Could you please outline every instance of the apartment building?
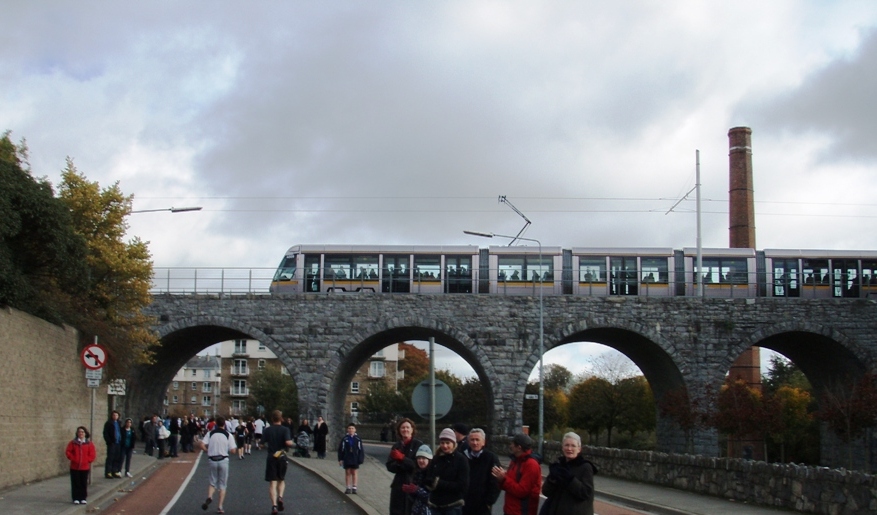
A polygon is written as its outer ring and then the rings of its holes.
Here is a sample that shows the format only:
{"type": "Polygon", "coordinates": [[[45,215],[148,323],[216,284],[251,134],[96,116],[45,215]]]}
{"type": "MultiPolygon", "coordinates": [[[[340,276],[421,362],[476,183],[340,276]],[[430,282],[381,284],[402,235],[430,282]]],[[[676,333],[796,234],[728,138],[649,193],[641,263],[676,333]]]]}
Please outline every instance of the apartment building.
{"type": "Polygon", "coordinates": [[[221,359],[217,356],[199,356],[192,357],[177,373],[168,387],[164,401],[163,415],[181,417],[193,414],[199,417],[212,417],[217,413],[218,397],[221,381],[220,373],[221,367],[221,359]]]}
{"type": "Polygon", "coordinates": [[[222,386],[219,404],[219,412],[225,416],[250,414],[253,410],[248,408],[250,379],[255,372],[270,368],[278,369],[285,374],[289,374],[277,358],[278,357],[262,343],[256,340],[239,339],[222,342],[220,346],[219,355],[221,359],[221,373],[222,386]]]}
{"type": "Polygon", "coordinates": [[[351,382],[346,399],[347,415],[350,420],[357,421],[360,410],[360,405],[368,392],[369,386],[382,381],[388,384],[394,391],[398,390],[398,381],[404,379],[404,370],[399,370],[399,361],[404,358],[404,350],[400,351],[397,344],[393,344],[377,352],[361,365],[351,382]]]}

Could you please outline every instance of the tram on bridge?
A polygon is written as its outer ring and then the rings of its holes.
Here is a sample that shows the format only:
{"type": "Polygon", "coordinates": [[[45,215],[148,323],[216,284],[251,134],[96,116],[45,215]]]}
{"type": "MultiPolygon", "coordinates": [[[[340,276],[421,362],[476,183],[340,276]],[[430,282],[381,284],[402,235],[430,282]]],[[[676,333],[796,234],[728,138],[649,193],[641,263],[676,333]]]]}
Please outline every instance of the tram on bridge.
{"type": "Polygon", "coordinates": [[[532,295],[629,296],[696,296],[700,280],[706,297],[728,298],[747,297],[866,298],[877,293],[877,251],[714,249],[701,249],[702,267],[697,274],[696,248],[614,248],[499,246],[482,247],[465,245],[449,246],[295,245],[287,251],[271,281],[270,292],[280,294],[332,292],[341,293],[416,293],[532,295]]]}

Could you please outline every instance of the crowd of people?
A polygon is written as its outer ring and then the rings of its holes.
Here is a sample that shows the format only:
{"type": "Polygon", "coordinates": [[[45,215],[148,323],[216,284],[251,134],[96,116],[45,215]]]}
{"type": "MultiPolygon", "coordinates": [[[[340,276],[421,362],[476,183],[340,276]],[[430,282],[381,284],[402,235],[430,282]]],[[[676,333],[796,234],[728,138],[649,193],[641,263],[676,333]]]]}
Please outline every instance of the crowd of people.
{"type": "MultiPolygon", "coordinates": [[[[583,457],[581,438],[571,431],[562,437],[562,456],[548,467],[549,472],[543,483],[541,458],[533,454],[533,441],[525,434],[515,434],[509,443],[510,459],[508,468],[503,468],[497,455],[486,449],[487,436],[481,428],[468,429],[463,423],[441,430],[438,447],[434,450],[416,437],[416,425],[411,419],[402,418],[393,427],[396,439],[391,448],[385,468],[394,475],[390,487],[389,515],[489,515],[501,492],[505,493],[503,515],[593,515],[595,465],[583,457]],[[547,498],[539,510],[540,493],[547,498]]],[[[320,416],[312,428],[306,419],[294,430],[293,420],[274,410],[267,424],[261,417],[200,419],[196,417],[162,419],[157,415],[145,417],[139,425],[139,441],[143,442],[145,454],[163,459],[198,450],[206,452],[210,469],[208,495],[201,508],[207,510],[218,493],[217,513],[223,513],[230,457],[236,454],[241,460],[255,449],[267,448],[266,478],[273,515],[284,510],[285,477],[287,469],[287,450],[294,446],[296,436],[314,437],[314,450],[319,458],[325,458],[328,427],[320,416]]],[[[122,421],[119,412],[113,411],[102,429],[107,455],[104,473],[107,478],[131,477],[130,466],[138,433],[131,418],[122,421]]],[[[88,474],[97,452],[86,428],[78,426],[74,439],[67,445],[66,456],[70,460],[71,492],[74,504],[87,504],[88,474]]],[[[364,445],[351,422],[337,448],[338,463],[345,471],[346,494],[357,495],[358,470],[365,460],[364,445]]]]}

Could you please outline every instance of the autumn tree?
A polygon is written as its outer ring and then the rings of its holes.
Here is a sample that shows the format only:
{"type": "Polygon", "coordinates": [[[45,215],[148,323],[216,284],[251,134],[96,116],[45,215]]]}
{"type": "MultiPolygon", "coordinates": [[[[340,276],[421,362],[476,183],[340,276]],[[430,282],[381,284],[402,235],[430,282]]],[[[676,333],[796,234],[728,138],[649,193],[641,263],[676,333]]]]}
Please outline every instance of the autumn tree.
{"type": "Polygon", "coordinates": [[[399,381],[399,390],[407,390],[420,381],[429,373],[429,359],[426,351],[418,348],[411,344],[402,342],[397,345],[400,353],[404,353],[404,358],[400,359],[398,366],[400,370],[404,371],[404,378],[399,381]]]}
{"type": "Polygon", "coordinates": [[[298,418],[298,398],[297,387],[292,377],[282,372],[279,368],[271,367],[266,367],[257,371],[252,375],[249,381],[249,388],[248,409],[250,413],[257,414],[261,405],[264,412],[269,413],[278,408],[286,416],[298,418]]]}
{"type": "Polygon", "coordinates": [[[666,391],[658,402],[658,408],[661,416],[674,421],[685,434],[687,452],[693,452],[693,437],[696,430],[709,427],[709,410],[708,405],[711,401],[701,398],[691,399],[686,388],[681,387],[666,391]]]}
{"type": "MultiPolygon", "coordinates": [[[[565,393],[560,390],[554,389],[544,389],[543,409],[544,408],[543,416],[546,430],[557,427],[562,428],[566,427],[568,421],[567,406],[567,397],[565,393]]],[[[526,399],[525,397],[522,414],[523,424],[529,426],[531,434],[542,434],[538,421],[539,417],[538,412],[538,399],[526,399]]],[[[531,396],[536,395],[538,398],[539,386],[538,382],[531,382],[525,388],[525,395],[531,396]]]]}
{"type": "MultiPolygon", "coordinates": [[[[612,385],[608,380],[594,376],[573,386],[570,391],[569,398],[569,424],[573,427],[585,429],[588,433],[590,439],[593,443],[603,429],[608,429],[614,425],[614,419],[613,404],[609,402],[612,398],[612,385]]],[[[607,430],[607,446],[611,446],[611,432],[607,430]]]]}
{"type": "Polygon", "coordinates": [[[110,358],[108,366],[111,376],[124,376],[131,365],[150,361],[150,349],[159,342],[150,327],[153,321],[141,312],[152,301],[149,292],[151,284],[152,264],[146,243],[135,237],[125,241],[128,226],[126,220],[131,211],[132,196],[125,196],[117,183],[102,190],[97,182],[88,181],[85,176],[77,171],[69,157],[58,192],[59,198],[71,214],[73,230],[86,241],[87,252],[85,257],[88,270],[88,287],[83,298],[79,299],[77,326],[86,341],[98,335],[100,343],[106,347],[110,358]]]}
{"type": "MultiPolygon", "coordinates": [[[[827,423],[829,427],[844,443],[849,444],[864,435],[867,429],[877,426],[877,375],[869,373],[856,380],[851,380],[837,383],[826,388],[820,398],[819,410],[817,415],[819,419],[827,423]]],[[[852,468],[852,446],[848,445],[848,453],[849,467],[852,468]]]]}
{"type": "MultiPolygon", "coordinates": [[[[786,449],[800,449],[801,444],[805,442],[808,435],[818,429],[814,427],[814,417],[810,411],[811,397],[809,392],[789,385],[781,385],[774,391],[770,393],[765,393],[764,404],[766,413],[770,414],[765,420],[769,439],[779,445],[780,462],[786,463],[786,449]]],[[[802,453],[802,449],[797,452],[802,453]]]]}
{"type": "Polygon", "coordinates": [[[51,184],[47,180],[34,178],[27,165],[27,146],[23,143],[15,145],[6,131],[0,138],[0,304],[4,304],[56,323],[66,322],[75,325],[72,319],[77,314],[78,300],[87,292],[89,272],[86,261],[86,244],[84,238],[74,230],[71,214],[66,205],[55,197],[51,184]]]}
{"type": "Polygon", "coordinates": [[[360,410],[364,415],[366,420],[371,422],[387,420],[397,414],[411,412],[410,402],[393,388],[390,384],[385,381],[375,381],[368,385],[365,397],[360,404],[360,410]]]}
{"type": "Polygon", "coordinates": [[[572,382],[573,376],[571,371],[559,364],[552,364],[544,367],[544,377],[545,391],[554,390],[567,391],[572,382]]]}

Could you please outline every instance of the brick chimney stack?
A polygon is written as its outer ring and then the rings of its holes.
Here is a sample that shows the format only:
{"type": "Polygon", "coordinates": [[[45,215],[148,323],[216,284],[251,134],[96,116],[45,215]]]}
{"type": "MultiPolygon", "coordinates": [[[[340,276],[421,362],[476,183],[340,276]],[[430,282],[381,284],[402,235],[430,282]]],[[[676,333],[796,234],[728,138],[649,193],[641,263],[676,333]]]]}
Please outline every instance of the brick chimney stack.
{"type": "Polygon", "coordinates": [[[729,130],[730,187],[729,194],[730,227],[729,225],[730,248],[755,248],[755,229],[754,198],[751,135],[751,129],[747,127],[736,127],[729,130]]]}
{"type": "MultiPolygon", "coordinates": [[[[730,223],[729,232],[730,248],[755,248],[755,227],[751,129],[747,127],[736,127],[729,130],[729,144],[730,178],[729,201],[730,223]]],[[[749,385],[757,388],[761,387],[760,362],[760,348],[751,347],[740,355],[730,369],[730,377],[735,378],[743,378],[749,385]]]]}

